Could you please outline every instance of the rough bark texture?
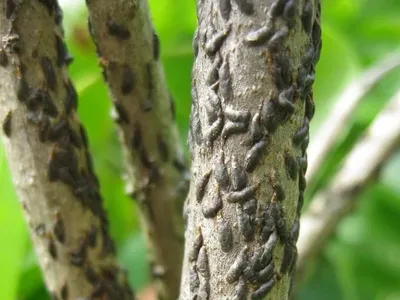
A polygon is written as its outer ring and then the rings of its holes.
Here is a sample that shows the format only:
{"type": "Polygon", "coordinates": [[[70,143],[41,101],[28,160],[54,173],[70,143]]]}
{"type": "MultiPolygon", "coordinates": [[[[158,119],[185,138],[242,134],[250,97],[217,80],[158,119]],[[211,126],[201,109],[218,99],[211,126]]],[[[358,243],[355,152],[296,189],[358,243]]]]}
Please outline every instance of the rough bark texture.
{"type": "Polygon", "coordinates": [[[191,186],[184,210],[186,221],[184,263],[180,299],[287,299],[296,255],[296,245],[299,229],[299,214],[302,204],[307,160],[305,151],[308,143],[308,129],[314,110],[311,87],[314,79],[314,67],[320,52],[320,1],[280,0],[273,1],[249,0],[221,1],[198,0],[198,26],[194,40],[194,50],[197,55],[193,71],[192,107],[189,142],[192,156],[191,186]]]}
{"type": "Polygon", "coordinates": [[[56,1],[18,1],[9,0],[0,2],[0,32],[2,40],[0,52],[0,119],[2,123],[2,137],[15,186],[30,230],[31,236],[46,283],[53,299],[135,299],[127,284],[125,274],[116,263],[114,246],[108,232],[108,223],[99,192],[99,184],[93,170],[85,131],[76,114],[77,99],[75,90],[68,76],[67,65],[71,61],[63,41],[62,14],[56,1]]]}
{"type": "Polygon", "coordinates": [[[111,97],[115,107],[115,117],[120,129],[120,133],[125,152],[129,188],[127,193],[138,202],[143,223],[152,251],[152,273],[160,288],[162,297],[175,300],[178,296],[183,253],[183,228],[182,207],[189,188],[189,174],[174,118],[174,105],[166,85],[160,58],[160,47],[158,38],[151,23],[147,2],[143,0],[86,0],[89,11],[89,28],[96,45],[105,80],[108,85],[111,97]]]}

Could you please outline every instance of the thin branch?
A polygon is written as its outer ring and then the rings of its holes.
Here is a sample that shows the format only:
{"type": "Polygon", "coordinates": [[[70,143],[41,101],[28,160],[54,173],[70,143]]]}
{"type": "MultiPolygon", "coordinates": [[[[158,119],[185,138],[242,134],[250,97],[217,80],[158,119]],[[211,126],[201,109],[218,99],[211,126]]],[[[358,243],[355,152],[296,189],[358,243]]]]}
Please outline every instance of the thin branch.
{"type": "Polygon", "coordinates": [[[301,277],[307,262],[319,253],[323,245],[331,236],[340,220],[346,216],[354,206],[360,194],[370,182],[374,179],[381,168],[386,162],[398,147],[400,140],[400,92],[395,96],[387,106],[377,117],[371,125],[366,135],[355,147],[347,157],[342,167],[329,186],[315,196],[306,212],[301,219],[301,230],[299,240],[297,244],[299,252],[298,263],[299,279],[301,277]]]}
{"type": "Polygon", "coordinates": [[[62,13],[56,1],[0,1],[0,27],[2,42],[0,50],[0,119],[2,123],[2,139],[17,193],[19,197],[38,259],[48,289],[54,299],[87,299],[97,297],[112,299],[134,299],[134,295],[128,286],[124,272],[118,267],[115,257],[115,248],[108,232],[108,223],[99,192],[99,184],[93,170],[85,130],[76,115],[77,98],[75,90],[68,75],[67,65],[70,61],[63,39],[62,26],[62,13]]]}
{"type": "Polygon", "coordinates": [[[187,224],[185,235],[185,254],[180,296],[180,300],[195,299],[288,299],[295,262],[301,201],[305,186],[304,168],[305,154],[308,143],[309,122],[313,115],[312,82],[321,47],[320,1],[231,1],[197,0],[198,25],[194,39],[194,50],[196,57],[192,75],[192,108],[190,124],[189,144],[192,157],[190,192],[185,203],[185,217],[187,224]]]}
{"type": "Polygon", "coordinates": [[[174,104],[167,88],[160,59],[160,48],[159,41],[151,22],[147,1],[101,0],[86,0],[89,11],[89,28],[96,46],[103,72],[115,109],[114,115],[120,129],[120,134],[125,154],[127,174],[128,194],[134,199],[138,201],[143,225],[152,250],[152,274],[164,299],[176,299],[179,291],[179,284],[183,254],[183,225],[182,209],[189,185],[189,175],[175,120],[174,104]]]}
{"type": "Polygon", "coordinates": [[[340,137],[347,125],[357,107],[366,94],[390,72],[400,66],[400,54],[395,54],[385,58],[363,74],[360,78],[349,85],[338,98],[335,105],[324,123],[313,138],[308,151],[308,166],[306,175],[307,181],[310,185],[314,180],[316,175],[332,147],[340,137]]]}

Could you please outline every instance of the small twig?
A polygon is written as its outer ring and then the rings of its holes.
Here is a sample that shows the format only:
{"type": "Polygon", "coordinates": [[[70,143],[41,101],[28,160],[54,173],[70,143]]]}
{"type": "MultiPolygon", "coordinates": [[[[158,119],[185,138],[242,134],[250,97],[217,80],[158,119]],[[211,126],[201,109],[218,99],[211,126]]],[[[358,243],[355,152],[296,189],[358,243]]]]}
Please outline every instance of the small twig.
{"type": "Polygon", "coordinates": [[[303,270],[307,262],[318,253],[326,240],[331,236],[340,220],[349,213],[355,204],[358,196],[368,183],[373,180],[381,168],[388,160],[398,147],[400,140],[400,90],[383,111],[379,114],[370,127],[366,135],[355,147],[347,157],[344,164],[329,186],[315,196],[310,206],[301,219],[301,231],[297,246],[298,248],[298,279],[302,277],[303,270]]]}
{"type": "Polygon", "coordinates": [[[308,184],[312,182],[330,150],[344,131],[353,113],[364,96],[386,75],[391,71],[400,66],[400,54],[396,54],[385,58],[364,73],[360,78],[349,85],[338,98],[332,111],[311,142],[308,152],[309,163],[306,176],[308,184]]]}

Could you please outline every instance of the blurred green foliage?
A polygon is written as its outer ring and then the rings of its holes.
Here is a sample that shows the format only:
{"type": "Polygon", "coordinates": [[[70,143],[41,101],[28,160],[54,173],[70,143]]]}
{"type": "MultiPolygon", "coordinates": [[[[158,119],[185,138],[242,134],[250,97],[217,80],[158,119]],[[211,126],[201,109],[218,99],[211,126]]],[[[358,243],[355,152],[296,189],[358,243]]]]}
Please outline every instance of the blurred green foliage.
{"type": "MultiPolygon", "coordinates": [[[[400,173],[400,155],[396,155],[383,171],[379,181],[371,186],[362,194],[356,211],[341,223],[335,235],[327,245],[320,257],[310,265],[309,278],[300,289],[298,299],[364,299],[391,300],[400,299],[400,173]]],[[[87,128],[96,169],[102,184],[102,191],[111,222],[111,232],[117,243],[119,258],[128,270],[130,282],[138,291],[148,283],[148,266],[143,258],[146,252],[145,241],[140,232],[135,206],[123,193],[124,186],[120,175],[123,171],[122,159],[116,161],[115,157],[121,157],[114,126],[109,117],[110,104],[106,88],[102,80],[90,39],[87,34],[86,15],[84,6],[64,5],[66,31],[69,47],[75,58],[75,62],[69,69],[80,95],[79,114],[87,128]]],[[[391,52],[400,50],[400,0],[323,0],[323,52],[316,71],[315,98],[317,110],[312,126],[312,135],[327,115],[335,100],[335,96],[361,72],[391,52]]],[[[2,147],[0,150],[0,242],[0,300],[28,300],[48,298],[11,180],[2,147]]],[[[190,106],[190,74],[193,60],[191,46],[193,32],[196,25],[195,1],[149,0],[155,25],[161,39],[162,57],[168,83],[176,102],[178,123],[182,136],[182,142],[186,144],[190,106]]],[[[399,87],[400,72],[394,72],[375,88],[365,99],[320,172],[317,185],[308,191],[308,199],[321,186],[327,182],[342,160],[380,109],[399,87]]]]}

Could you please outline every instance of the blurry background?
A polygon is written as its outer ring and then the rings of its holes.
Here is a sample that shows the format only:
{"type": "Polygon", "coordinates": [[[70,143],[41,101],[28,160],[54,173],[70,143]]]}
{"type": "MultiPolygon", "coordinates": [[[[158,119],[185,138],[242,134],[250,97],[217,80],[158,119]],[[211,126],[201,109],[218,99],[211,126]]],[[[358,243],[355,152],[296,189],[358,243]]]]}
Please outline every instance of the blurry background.
{"type": "MultiPolygon", "coordinates": [[[[370,186],[362,195],[357,210],[343,221],[318,260],[311,267],[312,271],[299,294],[299,299],[381,299],[389,300],[400,299],[400,154],[393,158],[384,170],[380,181],[370,186]]],[[[123,170],[122,161],[114,158],[121,157],[113,123],[109,117],[110,103],[87,30],[84,1],[63,0],[62,4],[64,11],[64,22],[69,48],[76,60],[70,67],[70,72],[80,95],[79,114],[88,131],[96,169],[101,181],[102,190],[111,223],[111,232],[117,243],[119,258],[129,272],[129,280],[137,291],[148,285],[148,267],[144,259],[146,248],[138,224],[135,204],[124,195],[121,174],[123,170]]],[[[321,59],[317,67],[315,88],[316,116],[312,123],[312,133],[316,131],[335,101],[335,96],[364,70],[388,54],[400,49],[400,0],[323,0],[322,26],[323,30],[323,47],[321,59]]],[[[12,183],[2,147],[0,150],[0,300],[24,300],[49,299],[46,292],[12,183]]],[[[155,25],[161,40],[163,61],[168,83],[176,102],[178,123],[182,136],[182,142],[186,144],[190,104],[190,75],[193,58],[191,49],[192,35],[196,24],[195,1],[177,0],[149,0],[155,25]]],[[[356,113],[338,145],[330,152],[330,156],[319,174],[317,182],[308,192],[309,199],[317,188],[327,182],[342,159],[388,99],[400,88],[400,72],[398,71],[385,78],[365,99],[356,113]]]]}

